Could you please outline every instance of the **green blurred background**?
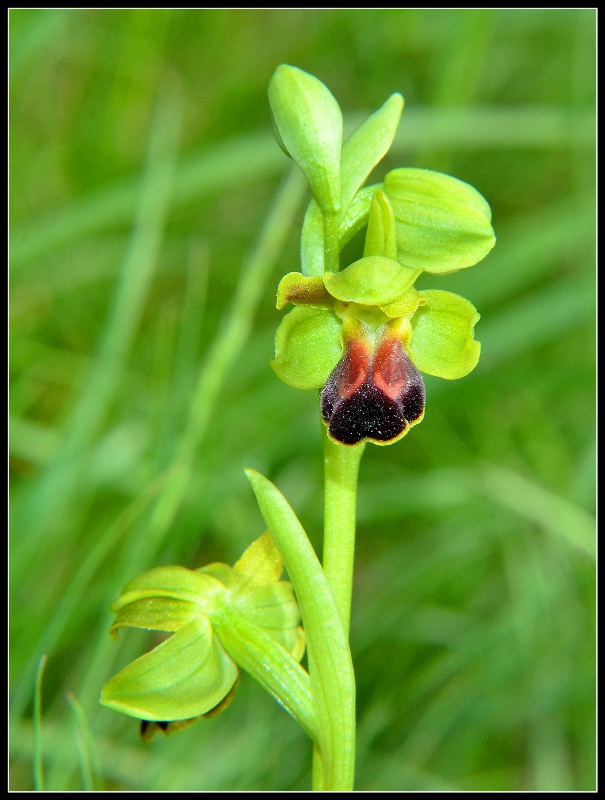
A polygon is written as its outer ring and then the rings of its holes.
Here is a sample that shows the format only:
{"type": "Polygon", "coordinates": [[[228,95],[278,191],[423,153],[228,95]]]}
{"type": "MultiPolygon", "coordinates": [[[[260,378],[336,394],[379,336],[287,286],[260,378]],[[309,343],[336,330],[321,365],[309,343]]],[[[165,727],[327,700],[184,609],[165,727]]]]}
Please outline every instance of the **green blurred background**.
{"type": "Polygon", "coordinates": [[[229,710],[169,738],[140,744],[136,721],[98,706],[100,687],[113,673],[157,641],[152,634],[128,631],[116,644],[108,637],[109,605],[127,580],[155,564],[233,562],[264,527],[242,467],[257,467],[284,491],[320,549],[322,468],[317,395],[282,386],[268,365],[280,316],[273,306],[281,275],[299,268],[298,241],[307,194],[271,136],[265,89],[279,62],[295,64],[321,78],[338,98],[350,127],[398,90],[407,101],[395,146],[372,178],[400,165],[440,169],[473,184],[491,203],[498,246],[479,266],[423,285],[459,291],[483,314],[475,332],[483,347],[479,368],[459,382],[428,380],[425,421],[392,448],[367,447],[362,465],[351,641],[358,684],[358,790],[594,790],[594,552],[595,10],[15,10],[10,12],[11,314],[11,742],[13,790],[33,788],[33,689],[40,655],[48,653],[42,700],[42,750],[47,787],[159,790],[308,789],[311,745],[292,719],[246,675],[229,710]]]}

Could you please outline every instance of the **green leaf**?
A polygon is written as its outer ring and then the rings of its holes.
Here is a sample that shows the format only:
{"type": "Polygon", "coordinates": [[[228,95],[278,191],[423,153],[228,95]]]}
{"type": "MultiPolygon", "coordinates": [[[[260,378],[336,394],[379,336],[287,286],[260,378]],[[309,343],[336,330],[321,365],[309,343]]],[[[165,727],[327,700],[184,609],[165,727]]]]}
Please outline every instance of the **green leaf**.
{"type": "Polygon", "coordinates": [[[167,640],[148,653],[138,658],[110,680],[102,689],[101,704],[136,718],[160,721],[189,719],[200,715],[215,707],[228,693],[237,678],[237,668],[214,635],[209,621],[205,616],[194,619],[167,640]]]}
{"type": "Polygon", "coordinates": [[[327,289],[336,298],[345,302],[354,302],[366,305],[381,305],[390,303],[403,294],[411,287],[421,272],[408,268],[391,259],[376,255],[372,255],[358,260],[339,273],[326,273],[322,276],[327,289]]]}
{"type": "Polygon", "coordinates": [[[412,337],[410,347],[410,354],[415,364],[420,371],[446,379],[457,379],[463,377],[473,370],[479,359],[481,346],[473,337],[473,329],[480,316],[471,302],[455,294],[439,290],[427,290],[419,292],[426,304],[420,306],[412,318],[412,337]]]}
{"type": "Polygon", "coordinates": [[[262,515],[278,547],[295,589],[305,628],[309,658],[311,684],[320,750],[324,772],[324,789],[330,789],[334,786],[344,789],[353,788],[353,767],[349,754],[353,746],[355,727],[355,685],[349,647],[335,599],[311,544],[297,517],[285,498],[274,485],[255,470],[247,469],[246,474],[256,495],[262,515]]]}
{"type": "Polygon", "coordinates": [[[397,225],[398,261],[409,267],[435,273],[444,273],[472,266],[485,257],[495,244],[495,238],[491,223],[491,210],[486,200],[469,184],[447,175],[429,170],[406,168],[391,171],[385,178],[385,191],[392,205],[397,225]]]}
{"type": "Polygon", "coordinates": [[[378,189],[374,194],[371,203],[363,257],[380,256],[397,261],[396,225],[392,208],[388,199],[382,190],[378,189]]]}
{"type": "Polygon", "coordinates": [[[324,385],[330,374],[342,356],[343,348],[341,337],[341,322],[333,311],[304,306],[297,306],[284,317],[276,333],[276,357],[271,365],[277,376],[285,383],[295,388],[304,389],[320,388],[324,385]]]}
{"type": "Polygon", "coordinates": [[[283,64],[278,66],[270,81],[268,91],[270,104],[279,144],[302,169],[322,210],[328,213],[337,213],[340,209],[341,180],[340,175],[340,162],[342,138],[342,113],[336,100],[324,84],[313,76],[296,67],[283,64]]]}
{"type": "Polygon", "coordinates": [[[401,94],[393,93],[385,103],[356,129],[347,139],[342,146],[341,167],[341,220],[345,214],[357,191],[365,181],[372,170],[388,151],[393,141],[403,110],[404,100],[401,94]]]}

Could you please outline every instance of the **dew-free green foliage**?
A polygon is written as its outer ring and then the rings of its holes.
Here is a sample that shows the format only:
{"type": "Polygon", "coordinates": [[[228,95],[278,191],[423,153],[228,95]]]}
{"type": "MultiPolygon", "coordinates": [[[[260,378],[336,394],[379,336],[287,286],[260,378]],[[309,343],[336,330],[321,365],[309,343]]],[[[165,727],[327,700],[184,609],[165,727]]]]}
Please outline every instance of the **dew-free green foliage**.
{"type": "Polygon", "coordinates": [[[102,704],[136,718],[149,721],[186,721],[215,711],[233,693],[239,674],[237,664],[245,668],[270,691],[294,675],[289,693],[277,695],[307,731],[314,728],[309,700],[308,676],[299,666],[305,647],[304,633],[299,625],[300,615],[291,584],[279,579],[283,570],[283,562],[270,534],[266,532],[249,546],[233,568],[217,561],[194,571],[178,566],[155,567],[129,582],[112,606],[116,618],[111,628],[113,636],[123,627],[174,632],[173,636],[128,665],[106,683],[101,692],[102,704]],[[245,635],[234,635],[243,630],[245,635]]]}
{"type": "MultiPolygon", "coordinates": [[[[320,549],[322,464],[316,392],[299,392],[280,383],[268,365],[280,314],[274,309],[276,288],[284,273],[300,271],[299,234],[308,197],[298,174],[280,183],[291,164],[274,143],[266,98],[266,86],[278,63],[295,63],[330,87],[344,111],[344,137],[396,91],[406,99],[392,148],[366,182],[376,184],[395,168],[429,169],[454,175],[489,198],[498,245],[478,265],[451,275],[420,276],[417,290],[455,292],[482,312],[475,332],[483,347],[477,368],[461,381],[428,380],[425,420],[389,449],[367,446],[361,470],[351,644],[357,683],[358,749],[355,787],[361,790],[554,790],[594,788],[594,109],[595,13],[591,10],[11,10],[11,526],[11,788],[32,789],[35,757],[33,696],[41,654],[49,654],[43,677],[40,744],[45,789],[74,790],[97,781],[97,762],[108,790],[307,789],[311,780],[308,735],[246,674],[226,712],[142,745],[135,721],[98,705],[100,687],[130,661],[161,642],[151,634],[109,637],[110,606],[129,579],[155,566],[179,563],[193,570],[214,560],[233,564],[264,527],[242,467],[256,467],[282,490],[320,549]],[[66,692],[75,694],[90,733],[83,749],[77,734],[66,692]]],[[[345,265],[363,257],[363,240],[353,234],[367,223],[374,186],[340,224],[345,265]]]]}

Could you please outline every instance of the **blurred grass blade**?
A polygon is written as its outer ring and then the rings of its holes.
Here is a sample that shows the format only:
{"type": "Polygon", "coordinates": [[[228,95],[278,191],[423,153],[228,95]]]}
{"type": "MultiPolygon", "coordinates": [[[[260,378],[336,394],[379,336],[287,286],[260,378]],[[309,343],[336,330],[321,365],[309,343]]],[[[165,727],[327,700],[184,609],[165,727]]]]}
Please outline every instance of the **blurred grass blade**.
{"type": "Polygon", "coordinates": [[[596,557],[596,531],[594,518],[580,507],[510,470],[488,465],[479,476],[480,485],[485,493],[495,501],[531,521],[543,526],[547,531],[586,555],[593,561],[596,557]]]}
{"type": "Polygon", "coordinates": [[[154,507],[144,542],[137,545],[137,557],[143,561],[161,541],[172,522],[189,488],[193,460],[207,430],[226,377],[249,338],[255,312],[269,273],[281,251],[306,188],[304,178],[296,166],[287,175],[281,185],[263,228],[257,245],[243,268],[230,308],[204,358],[191,399],[186,427],[177,445],[174,464],[181,465],[163,490],[154,507]]]}
{"type": "MultiPolygon", "coordinates": [[[[436,78],[431,100],[436,107],[464,109],[472,100],[485,68],[486,59],[492,40],[498,13],[498,9],[464,9],[459,12],[456,31],[451,37],[442,59],[435,59],[436,78]]],[[[419,166],[447,172],[452,158],[452,147],[436,151],[431,146],[424,144],[415,155],[414,163],[419,166]]]]}
{"type": "Polygon", "coordinates": [[[34,775],[36,791],[44,791],[44,775],[42,745],[42,733],[41,729],[42,719],[42,714],[41,710],[42,702],[42,683],[44,671],[47,661],[47,655],[42,655],[39,662],[35,683],[33,725],[34,725],[34,775]]]}
{"type": "Polygon", "coordinates": [[[449,147],[459,150],[502,147],[518,148],[525,147],[551,148],[574,143],[586,147],[594,146],[596,131],[596,117],[593,107],[570,110],[566,108],[546,105],[526,106],[477,106],[460,109],[412,108],[405,111],[390,152],[398,155],[423,144],[432,147],[449,147]]]}
{"type": "Polygon", "coordinates": [[[157,439],[157,462],[161,468],[168,463],[181,428],[186,421],[186,413],[189,407],[189,399],[193,391],[199,358],[198,354],[201,330],[206,316],[207,293],[210,255],[208,245],[197,238],[189,242],[185,291],[180,316],[171,378],[165,408],[167,413],[163,414],[157,439]]]}
{"type": "Polygon", "coordinates": [[[84,791],[105,791],[101,768],[91,732],[83,708],[71,691],[66,696],[74,716],[75,731],[84,791]]]}
{"type": "Polygon", "coordinates": [[[477,370],[482,371],[494,368],[569,332],[591,320],[595,313],[595,279],[583,280],[574,278],[562,281],[527,295],[492,318],[484,315],[484,321],[477,330],[477,338],[482,344],[482,352],[477,370]]]}
{"type": "Polygon", "coordinates": [[[59,530],[63,512],[71,503],[87,452],[97,436],[121,380],[127,357],[136,332],[159,253],[165,219],[168,211],[182,111],[179,93],[166,86],[159,97],[151,126],[145,176],[142,184],[137,219],[113,304],[91,373],[75,403],[63,440],[48,468],[37,481],[21,509],[20,519],[14,520],[17,530],[27,530],[28,536],[20,540],[21,547],[15,549],[14,564],[19,570],[23,569],[48,527],[59,530]]]}
{"type": "MultiPolygon", "coordinates": [[[[42,51],[47,54],[57,42],[61,42],[67,25],[69,9],[40,9],[20,36],[12,36],[10,40],[9,63],[9,77],[11,84],[22,76],[39,56],[42,51]]],[[[10,23],[14,25],[14,21],[9,17],[10,23]]]]}
{"type": "Polygon", "coordinates": [[[92,579],[112,550],[140,516],[153,499],[170,478],[172,472],[166,471],[157,477],[117,518],[112,525],[108,526],[76,570],[44,629],[43,633],[21,674],[11,702],[11,725],[14,725],[23,713],[31,696],[31,685],[32,677],[41,653],[51,653],[72,617],[92,579]]]}
{"type": "MultiPolygon", "coordinates": [[[[142,178],[132,177],[95,191],[71,204],[63,210],[49,213],[35,223],[29,223],[13,232],[11,247],[11,266],[16,270],[23,265],[86,235],[110,227],[127,225],[133,217],[146,179],[144,174],[142,178]]],[[[189,202],[196,201],[210,193],[226,190],[279,172],[284,167],[285,157],[276,145],[271,132],[262,130],[217,143],[184,158],[175,170],[172,193],[171,207],[176,208],[189,202]]]]}

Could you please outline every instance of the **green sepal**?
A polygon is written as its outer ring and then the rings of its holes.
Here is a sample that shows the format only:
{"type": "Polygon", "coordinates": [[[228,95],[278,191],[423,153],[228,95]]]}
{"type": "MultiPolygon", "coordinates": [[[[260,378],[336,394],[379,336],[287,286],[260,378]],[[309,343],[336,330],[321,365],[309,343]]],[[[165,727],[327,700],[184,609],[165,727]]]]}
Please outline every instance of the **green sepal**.
{"type": "Polygon", "coordinates": [[[237,584],[237,590],[240,594],[244,590],[250,591],[258,587],[279,582],[283,569],[283,564],[281,556],[269,531],[266,531],[263,535],[254,541],[246,550],[233,567],[233,571],[237,584]]]}
{"type": "Polygon", "coordinates": [[[278,133],[278,143],[302,169],[321,208],[328,213],[337,213],[340,209],[341,180],[340,175],[340,162],[342,138],[342,113],[336,100],[324,84],[312,75],[298,68],[282,63],[274,73],[269,83],[268,94],[275,127],[278,133]]]}
{"type": "Polygon", "coordinates": [[[390,303],[403,294],[411,287],[421,271],[410,269],[393,260],[377,255],[373,255],[358,260],[339,273],[326,273],[322,276],[327,289],[331,295],[344,302],[355,302],[360,304],[381,306],[390,303]]]}
{"type": "Polygon", "coordinates": [[[200,607],[194,603],[167,597],[154,596],[143,599],[131,599],[121,608],[115,609],[116,618],[110,629],[110,633],[115,639],[119,630],[124,627],[131,627],[152,630],[175,632],[192,620],[200,615],[200,607]]]}
{"type": "MultiPolygon", "coordinates": [[[[201,569],[220,580],[230,591],[222,596],[222,605],[231,604],[252,623],[276,640],[291,654],[298,660],[303,657],[305,646],[305,635],[300,625],[300,614],[293,592],[292,585],[288,582],[279,580],[283,570],[283,561],[269,531],[267,531],[252,543],[232,568],[227,565],[216,562],[201,569]]],[[[214,625],[216,608],[210,613],[210,618],[214,625]]]]}
{"type": "Polygon", "coordinates": [[[165,721],[159,721],[141,720],[140,733],[141,740],[145,743],[152,741],[156,733],[160,731],[167,737],[188,727],[202,718],[208,719],[216,716],[228,708],[233,700],[240,681],[240,674],[238,669],[238,675],[232,687],[222,700],[215,706],[200,716],[188,719],[165,721]]]}
{"type": "Polygon", "coordinates": [[[280,282],[278,287],[276,308],[280,310],[289,303],[328,307],[333,306],[334,300],[327,291],[321,277],[306,277],[300,273],[293,272],[285,275],[280,282]]]}
{"type": "Polygon", "coordinates": [[[207,574],[217,579],[228,589],[232,588],[235,584],[235,579],[233,575],[233,568],[226,564],[221,562],[212,562],[212,563],[197,569],[196,572],[207,574]]]}
{"type": "Polygon", "coordinates": [[[212,576],[193,571],[181,566],[159,566],[143,573],[125,585],[120,598],[110,606],[114,611],[128,601],[123,598],[131,593],[143,593],[156,592],[160,595],[195,601],[199,598],[212,598],[222,588],[212,576]]]}
{"type": "Polygon", "coordinates": [[[393,211],[387,195],[379,188],[373,195],[370,208],[364,251],[364,257],[373,256],[380,256],[397,261],[396,225],[393,211]]]}
{"type": "Polygon", "coordinates": [[[473,338],[473,329],[480,316],[471,302],[456,294],[439,290],[427,290],[419,292],[425,303],[418,308],[411,321],[412,337],[409,350],[412,360],[420,371],[446,379],[457,379],[463,377],[473,370],[478,362],[481,348],[480,343],[473,338]]]}
{"type": "Polygon", "coordinates": [[[230,690],[238,676],[237,668],[214,634],[209,620],[203,616],[194,619],[156,648],[135,660],[104,685],[101,696],[101,704],[134,717],[155,721],[183,720],[199,716],[217,706],[230,690]]]}
{"type": "Polygon", "coordinates": [[[344,350],[341,338],[341,322],[333,311],[305,306],[297,306],[284,317],[276,333],[276,359],[270,362],[273,370],[282,381],[295,388],[304,389],[320,388],[324,385],[332,371],[342,356],[344,350]]]}
{"type": "Polygon", "coordinates": [[[295,658],[299,661],[304,653],[305,643],[304,633],[300,625],[300,613],[290,582],[281,581],[276,583],[260,586],[235,598],[235,607],[252,623],[276,640],[295,658]]]}
{"type": "Polygon", "coordinates": [[[280,581],[275,583],[257,587],[238,596],[236,604],[242,613],[252,622],[261,628],[277,630],[283,628],[293,628],[297,626],[300,620],[300,614],[293,593],[291,584],[286,581],[280,581]]]}
{"type": "MultiPolygon", "coordinates": [[[[312,198],[305,215],[301,236],[301,271],[306,276],[321,276],[324,272],[324,248],[323,215],[316,201],[312,198]]],[[[354,197],[339,224],[339,249],[341,250],[348,241],[367,224],[372,196],[377,188],[381,188],[383,184],[373,184],[358,191],[354,197]]]]}
{"type": "Polygon", "coordinates": [[[444,273],[472,266],[485,257],[495,244],[495,237],[491,222],[491,211],[486,199],[469,184],[445,174],[425,169],[402,168],[389,172],[384,180],[385,191],[392,205],[397,225],[398,260],[410,268],[421,269],[433,273],[444,273]]]}
{"type": "Polygon", "coordinates": [[[125,586],[120,596],[110,607],[117,616],[109,632],[115,637],[121,627],[133,627],[169,631],[177,631],[195,617],[211,611],[217,594],[224,591],[224,587],[213,576],[200,574],[179,566],[166,566],[155,568],[142,574],[125,586]]]}

